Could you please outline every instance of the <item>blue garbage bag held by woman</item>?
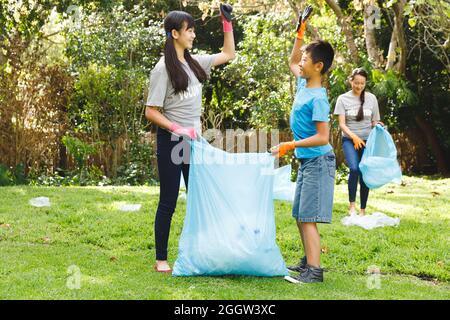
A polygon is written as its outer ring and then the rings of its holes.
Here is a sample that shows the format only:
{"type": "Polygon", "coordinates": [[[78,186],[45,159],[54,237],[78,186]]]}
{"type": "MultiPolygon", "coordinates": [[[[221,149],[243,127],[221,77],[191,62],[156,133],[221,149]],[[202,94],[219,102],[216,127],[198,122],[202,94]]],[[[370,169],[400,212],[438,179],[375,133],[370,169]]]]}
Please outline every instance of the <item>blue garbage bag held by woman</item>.
{"type": "Polygon", "coordinates": [[[390,182],[401,183],[402,176],[400,167],[397,160],[397,151],[393,139],[387,130],[382,126],[378,124],[372,130],[367,141],[365,150],[359,165],[365,184],[371,189],[378,188],[390,182]]]}

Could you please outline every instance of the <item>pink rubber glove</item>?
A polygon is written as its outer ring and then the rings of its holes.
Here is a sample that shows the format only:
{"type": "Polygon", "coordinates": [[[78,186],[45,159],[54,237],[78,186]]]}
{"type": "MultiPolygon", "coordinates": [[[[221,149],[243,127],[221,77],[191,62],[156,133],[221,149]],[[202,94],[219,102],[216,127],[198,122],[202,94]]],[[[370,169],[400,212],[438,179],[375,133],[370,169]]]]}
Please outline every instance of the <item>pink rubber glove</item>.
{"type": "Polygon", "coordinates": [[[172,132],[180,136],[184,136],[188,137],[193,140],[197,138],[197,133],[194,127],[183,127],[173,122],[169,129],[172,132]]]}
{"type": "Polygon", "coordinates": [[[221,4],[220,6],[221,18],[223,25],[223,31],[226,32],[233,32],[232,21],[232,15],[231,13],[233,10],[232,6],[228,4],[221,4]]]}

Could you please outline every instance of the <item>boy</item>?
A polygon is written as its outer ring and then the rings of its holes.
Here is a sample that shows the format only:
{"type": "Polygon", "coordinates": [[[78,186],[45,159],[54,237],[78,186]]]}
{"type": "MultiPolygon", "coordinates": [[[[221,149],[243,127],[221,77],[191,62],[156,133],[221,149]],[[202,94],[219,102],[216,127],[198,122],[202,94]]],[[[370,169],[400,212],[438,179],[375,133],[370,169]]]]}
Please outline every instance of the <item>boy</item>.
{"type": "Polygon", "coordinates": [[[312,43],[301,49],[307,19],[312,10],[309,5],[300,17],[297,36],[291,56],[290,65],[291,72],[296,76],[298,82],[297,91],[290,118],[290,124],[295,140],[283,143],[271,149],[272,156],[281,157],[291,150],[295,149],[295,156],[299,159],[301,164],[298,175],[292,215],[296,220],[305,254],[298,265],[288,267],[289,270],[299,272],[296,276],[286,277],[286,280],[296,283],[300,282],[304,283],[323,282],[323,270],[320,266],[320,257],[321,249],[319,232],[316,223],[331,223],[333,201],[335,170],[335,156],[329,141],[329,128],[328,124],[330,108],[326,93],[326,89],[322,87],[322,77],[328,70],[332,64],[334,57],[334,50],[328,42],[320,40],[312,43]]]}

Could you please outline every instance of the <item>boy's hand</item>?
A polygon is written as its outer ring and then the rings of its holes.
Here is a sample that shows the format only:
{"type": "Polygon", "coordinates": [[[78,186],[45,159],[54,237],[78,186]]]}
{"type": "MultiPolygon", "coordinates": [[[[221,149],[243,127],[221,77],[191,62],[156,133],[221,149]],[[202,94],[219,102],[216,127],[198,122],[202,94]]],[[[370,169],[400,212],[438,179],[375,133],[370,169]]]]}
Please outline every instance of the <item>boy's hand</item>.
{"type": "Polygon", "coordinates": [[[312,6],[308,5],[304,10],[302,14],[300,16],[299,14],[299,19],[297,27],[297,39],[301,40],[303,39],[306,28],[306,22],[312,12],[312,6]]]}
{"type": "Polygon", "coordinates": [[[295,141],[292,141],[288,142],[282,143],[270,149],[270,151],[271,155],[277,157],[275,158],[279,158],[285,155],[290,151],[294,149],[295,149],[295,141]]]}

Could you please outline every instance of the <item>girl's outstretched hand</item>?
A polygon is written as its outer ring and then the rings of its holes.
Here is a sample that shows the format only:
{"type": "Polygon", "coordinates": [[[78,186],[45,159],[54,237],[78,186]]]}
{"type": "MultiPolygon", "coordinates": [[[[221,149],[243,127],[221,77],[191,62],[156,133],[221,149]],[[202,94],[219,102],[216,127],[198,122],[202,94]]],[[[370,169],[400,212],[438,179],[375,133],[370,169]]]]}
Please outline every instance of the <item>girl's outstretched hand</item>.
{"type": "Polygon", "coordinates": [[[227,4],[220,4],[221,19],[223,24],[223,31],[226,32],[232,32],[233,30],[232,26],[232,22],[231,22],[233,18],[232,14],[233,8],[231,5],[227,4]]]}

